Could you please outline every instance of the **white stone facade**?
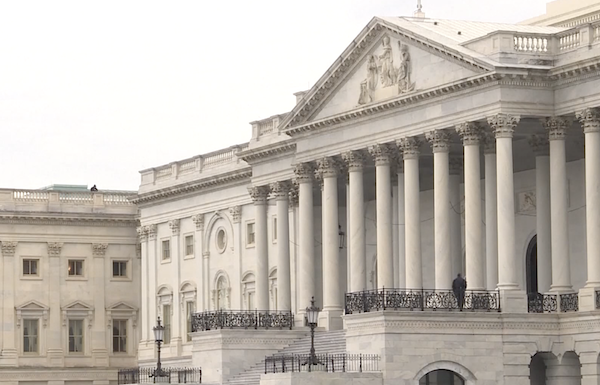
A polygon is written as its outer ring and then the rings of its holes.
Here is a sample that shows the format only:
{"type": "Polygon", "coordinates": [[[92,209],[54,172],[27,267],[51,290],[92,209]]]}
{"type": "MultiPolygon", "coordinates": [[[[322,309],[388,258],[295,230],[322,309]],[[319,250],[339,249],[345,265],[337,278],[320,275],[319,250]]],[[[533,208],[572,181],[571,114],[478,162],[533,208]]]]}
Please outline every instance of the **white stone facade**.
{"type": "Polygon", "coordinates": [[[135,193],[102,191],[11,190],[0,190],[0,238],[2,254],[0,269],[2,284],[2,333],[0,337],[0,376],[3,384],[43,383],[62,384],[67,383],[107,385],[117,381],[117,368],[136,365],[139,337],[138,314],[140,306],[140,253],[135,229],[137,208],[128,201],[135,193]]]}

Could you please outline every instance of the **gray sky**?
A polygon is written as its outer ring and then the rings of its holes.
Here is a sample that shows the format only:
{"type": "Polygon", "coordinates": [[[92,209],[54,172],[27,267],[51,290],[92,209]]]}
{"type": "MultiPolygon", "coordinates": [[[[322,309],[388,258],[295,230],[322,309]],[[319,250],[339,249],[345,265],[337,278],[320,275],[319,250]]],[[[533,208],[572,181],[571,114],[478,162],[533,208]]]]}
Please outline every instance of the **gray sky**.
{"type": "MultiPolygon", "coordinates": [[[[0,0],[0,188],[37,188],[54,183],[98,185],[100,189],[137,189],[140,181],[138,171],[247,141],[251,133],[249,122],[291,110],[295,102],[292,93],[310,88],[374,16],[412,16],[417,0],[338,0],[122,1],[30,1],[0,0]]],[[[502,22],[516,22],[545,13],[546,0],[422,0],[427,17],[502,22]]]]}

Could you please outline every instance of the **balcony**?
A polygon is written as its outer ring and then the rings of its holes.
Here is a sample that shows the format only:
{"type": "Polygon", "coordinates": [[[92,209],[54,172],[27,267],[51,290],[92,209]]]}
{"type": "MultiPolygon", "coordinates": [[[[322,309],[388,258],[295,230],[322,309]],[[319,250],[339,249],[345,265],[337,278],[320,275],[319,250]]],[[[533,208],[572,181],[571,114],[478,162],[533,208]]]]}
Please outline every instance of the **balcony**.
{"type": "Polygon", "coordinates": [[[241,310],[222,310],[218,311],[194,313],[192,320],[192,332],[222,329],[287,329],[291,330],[293,328],[294,318],[292,311],[286,311],[274,312],[257,310],[253,311],[241,310]]]}
{"type": "Polygon", "coordinates": [[[319,371],[333,373],[347,373],[380,372],[379,368],[380,356],[375,354],[350,354],[343,353],[339,354],[316,354],[317,365],[310,365],[310,354],[299,354],[277,355],[266,357],[265,362],[265,374],[272,373],[301,372],[306,372],[319,371]]]}

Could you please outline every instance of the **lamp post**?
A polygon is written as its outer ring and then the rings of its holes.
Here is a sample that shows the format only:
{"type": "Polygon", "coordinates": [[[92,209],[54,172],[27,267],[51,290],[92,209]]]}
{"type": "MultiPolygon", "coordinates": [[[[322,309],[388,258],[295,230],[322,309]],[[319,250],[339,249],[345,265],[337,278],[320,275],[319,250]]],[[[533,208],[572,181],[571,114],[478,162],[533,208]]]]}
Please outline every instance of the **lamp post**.
{"type": "Polygon", "coordinates": [[[315,353],[314,342],[314,332],[318,322],[318,316],[320,309],[314,305],[315,299],[314,301],[314,295],[311,300],[311,306],[306,308],[306,312],[308,323],[310,327],[311,331],[311,345],[309,359],[308,363],[309,365],[309,371],[311,371],[311,366],[319,363],[315,353]]]}
{"type": "Polygon", "coordinates": [[[161,325],[160,317],[158,317],[157,322],[157,326],[153,327],[154,337],[155,335],[155,341],[157,345],[157,367],[154,373],[153,377],[162,377],[163,374],[161,366],[161,345],[163,341],[164,335],[164,326],[161,325]]]}

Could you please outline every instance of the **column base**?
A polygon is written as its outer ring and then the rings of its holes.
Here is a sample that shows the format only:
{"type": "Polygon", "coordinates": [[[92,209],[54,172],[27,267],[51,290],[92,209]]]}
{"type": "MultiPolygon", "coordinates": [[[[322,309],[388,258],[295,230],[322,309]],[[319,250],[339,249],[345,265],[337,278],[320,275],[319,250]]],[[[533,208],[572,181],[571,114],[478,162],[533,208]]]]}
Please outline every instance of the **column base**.
{"type": "Polygon", "coordinates": [[[9,367],[18,366],[18,357],[17,350],[15,349],[3,349],[0,354],[0,367],[9,367]]]}
{"type": "Polygon", "coordinates": [[[600,308],[600,302],[597,298],[596,291],[600,291],[600,286],[596,287],[590,287],[586,286],[586,287],[580,289],[578,294],[579,298],[578,297],[579,302],[578,307],[579,305],[579,311],[594,311],[600,308]]]}
{"type": "Polygon", "coordinates": [[[306,312],[303,310],[294,315],[294,326],[295,328],[304,327],[308,326],[306,318],[306,312]]]}
{"type": "Polygon", "coordinates": [[[508,290],[500,288],[500,297],[501,313],[516,313],[523,314],[528,312],[528,306],[527,295],[525,291],[517,289],[518,290],[508,290]]]}
{"type": "Polygon", "coordinates": [[[343,318],[342,320],[343,310],[341,309],[325,309],[319,313],[318,326],[326,329],[327,330],[339,330],[343,329],[343,318]]]}
{"type": "Polygon", "coordinates": [[[556,285],[558,286],[551,286],[550,290],[549,290],[548,294],[564,294],[573,293],[575,292],[572,287],[573,286],[560,286],[556,285]]]}

